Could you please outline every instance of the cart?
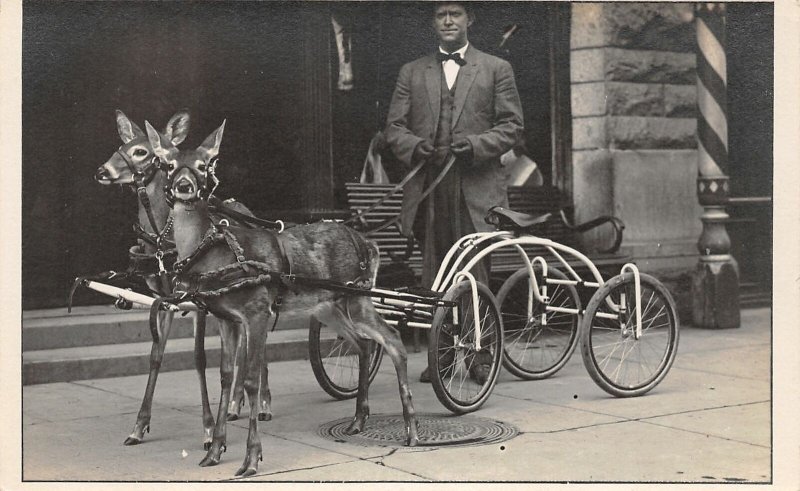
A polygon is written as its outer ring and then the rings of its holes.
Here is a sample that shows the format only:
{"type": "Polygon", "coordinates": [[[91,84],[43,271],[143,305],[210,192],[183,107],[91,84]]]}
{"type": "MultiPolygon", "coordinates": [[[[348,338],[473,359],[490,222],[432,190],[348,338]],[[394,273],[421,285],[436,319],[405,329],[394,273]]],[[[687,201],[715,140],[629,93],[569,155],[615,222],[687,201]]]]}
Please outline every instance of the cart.
{"type": "MultiPolygon", "coordinates": [[[[668,290],[654,277],[639,272],[634,264],[625,264],[619,274],[606,282],[590,259],[577,250],[531,233],[547,216],[534,217],[495,207],[486,218],[499,230],[466,235],[452,246],[440,267],[432,287],[433,293],[456,305],[449,308],[435,308],[410,301],[388,301],[376,295],[373,300],[379,312],[394,326],[430,329],[428,356],[432,385],[439,401],[451,411],[458,414],[476,410],[488,399],[496,381],[500,363],[515,376],[529,380],[543,379],[553,375],[565,365],[580,342],[583,362],[592,379],[605,391],[617,397],[641,396],[659,384],[667,374],[676,356],[679,337],[679,324],[674,300],[668,290]],[[504,282],[496,298],[486,286],[476,282],[470,271],[480,260],[501,248],[512,248],[520,254],[524,265],[504,282]],[[594,289],[594,293],[584,310],[577,291],[578,287],[594,289]],[[523,246],[536,246],[548,254],[529,257],[523,246]],[[576,259],[589,272],[581,276],[566,258],[576,259]],[[548,259],[562,267],[550,267],[548,259]]],[[[357,357],[340,337],[323,349],[320,339],[333,330],[317,323],[310,332],[310,358],[315,375],[322,388],[337,399],[355,397],[358,371],[357,357]]],[[[382,357],[380,346],[374,345],[371,352],[370,378],[376,374],[382,357]]]]}

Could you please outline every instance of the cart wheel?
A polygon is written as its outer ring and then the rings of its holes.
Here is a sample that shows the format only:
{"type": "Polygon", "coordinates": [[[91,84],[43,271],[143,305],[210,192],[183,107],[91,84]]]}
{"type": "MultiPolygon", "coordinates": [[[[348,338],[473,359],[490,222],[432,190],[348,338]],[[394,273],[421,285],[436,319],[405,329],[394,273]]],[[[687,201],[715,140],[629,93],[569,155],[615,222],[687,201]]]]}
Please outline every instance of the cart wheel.
{"type": "MultiPolygon", "coordinates": [[[[314,375],[322,389],[336,399],[343,400],[357,396],[359,367],[358,360],[358,350],[343,338],[336,334],[335,330],[313,319],[309,332],[309,357],[314,375]],[[334,338],[331,344],[325,340],[334,338]]],[[[368,344],[370,348],[370,358],[369,379],[371,383],[378,371],[383,355],[383,348],[377,343],[371,340],[368,344]]]]}
{"type": "MultiPolygon", "coordinates": [[[[528,318],[528,296],[533,295],[527,267],[523,267],[508,278],[500,288],[497,298],[503,321],[504,337],[503,350],[503,366],[510,372],[520,378],[530,380],[544,379],[554,374],[566,364],[578,344],[579,315],[561,312],[545,311],[545,305],[532,298],[532,314],[528,318]],[[546,322],[541,319],[544,313],[546,322]]],[[[574,309],[579,312],[581,307],[579,296],[575,286],[548,284],[547,291],[552,307],[574,309]]],[[[555,268],[548,267],[548,277],[563,280],[567,279],[566,275],[555,268]]],[[[534,271],[539,286],[544,285],[540,267],[536,267],[534,271]]]]}
{"type": "Polygon", "coordinates": [[[582,355],[584,363],[591,377],[603,390],[617,397],[626,397],[643,395],[660,383],[671,367],[677,351],[679,336],[679,324],[674,301],[664,285],[651,276],[640,273],[642,333],[639,339],[635,339],[636,317],[636,298],[633,273],[625,273],[611,279],[600,288],[589,301],[585,314],[582,335],[582,355]],[[606,302],[609,297],[616,305],[624,306],[624,310],[618,314],[613,312],[606,302]]]}
{"type": "Polygon", "coordinates": [[[456,302],[456,307],[440,307],[436,309],[431,328],[428,356],[432,386],[440,402],[456,415],[476,411],[489,398],[498,377],[502,354],[503,330],[499,311],[494,296],[485,285],[478,283],[478,317],[480,321],[480,350],[475,350],[475,315],[472,290],[469,282],[463,281],[447,291],[443,299],[456,302]]]}

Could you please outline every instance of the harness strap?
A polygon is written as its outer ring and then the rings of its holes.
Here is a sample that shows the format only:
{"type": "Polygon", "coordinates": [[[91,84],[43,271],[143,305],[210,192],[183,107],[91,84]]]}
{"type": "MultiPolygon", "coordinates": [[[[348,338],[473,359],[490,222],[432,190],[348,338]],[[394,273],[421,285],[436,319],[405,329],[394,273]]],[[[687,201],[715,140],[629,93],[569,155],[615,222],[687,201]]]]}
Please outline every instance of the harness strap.
{"type": "MultiPolygon", "coordinates": [[[[284,286],[295,292],[295,287],[291,281],[287,280],[288,277],[293,277],[293,265],[292,260],[285,246],[283,237],[279,234],[272,234],[281,256],[282,266],[282,270],[286,273],[281,275],[281,280],[284,286]]],[[[279,299],[282,293],[278,291],[279,299]]]]}
{"type": "Polygon", "coordinates": [[[166,302],[166,298],[158,297],[154,301],[150,308],[149,321],[149,328],[153,342],[153,343],[158,344],[160,338],[158,330],[158,314],[162,309],[162,305],[166,302]]]}
{"type": "Polygon", "coordinates": [[[140,174],[134,174],[134,181],[137,187],[136,191],[137,191],[138,198],[145,209],[146,214],[151,227],[154,233],[158,235],[159,233],[159,229],[154,216],[149,198],[147,194],[146,184],[144,182],[143,176],[140,174]]]}
{"type": "Polygon", "coordinates": [[[244,214],[233,209],[226,205],[225,202],[214,196],[210,196],[208,199],[209,204],[214,212],[230,217],[248,228],[253,228],[253,225],[269,229],[280,229],[286,225],[282,222],[272,221],[244,214]]]}
{"type": "Polygon", "coordinates": [[[359,261],[359,265],[361,272],[359,279],[363,279],[366,274],[368,266],[369,255],[366,243],[363,238],[356,236],[356,232],[349,227],[344,227],[355,248],[359,261]]]}
{"type": "Polygon", "coordinates": [[[215,245],[225,240],[224,234],[220,233],[212,223],[211,233],[205,236],[194,252],[182,260],[177,262],[173,267],[174,272],[179,273],[187,269],[204,255],[210,249],[215,245]]]}

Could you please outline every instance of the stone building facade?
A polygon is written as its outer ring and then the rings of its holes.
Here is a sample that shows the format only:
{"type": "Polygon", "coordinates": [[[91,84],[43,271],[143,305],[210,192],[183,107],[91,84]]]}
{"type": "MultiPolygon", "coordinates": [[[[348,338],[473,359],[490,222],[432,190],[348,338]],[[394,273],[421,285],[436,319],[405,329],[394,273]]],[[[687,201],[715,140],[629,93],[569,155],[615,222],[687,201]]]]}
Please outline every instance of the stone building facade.
{"type": "MultiPolygon", "coordinates": [[[[572,6],[570,54],[571,77],[573,194],[579,222],[600,214],[610,214],[621,218],[626,224],[624,250],[634,256],[643,270],[690,270],[697,261],[696,243],[702,227],[699,218],[702,211],[695,193],[697,173],[695,45],[693,4],[580,3],[572,6]]],[[[590,244],[605,238],[597,234],[585,238],[590,244]]]]}

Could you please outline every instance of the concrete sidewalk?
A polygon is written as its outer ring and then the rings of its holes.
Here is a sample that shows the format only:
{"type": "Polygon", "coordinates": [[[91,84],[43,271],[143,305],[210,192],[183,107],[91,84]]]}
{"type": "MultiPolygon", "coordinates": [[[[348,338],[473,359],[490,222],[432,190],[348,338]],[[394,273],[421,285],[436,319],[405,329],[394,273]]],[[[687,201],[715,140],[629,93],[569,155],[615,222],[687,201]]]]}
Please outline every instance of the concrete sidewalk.
{"type": "MultiPolygon", "coordinates": [[[[668,377],[654,391],[640,398],[615,399],[593,384],[582,364],[579,353],[554,377],[541,381],[521,381],[504,371],[488,403],[473,415],[513,424],[521,433],[505,443],[478,446],[400,449],[359,446],[327,440],[316,434],[321,424],[353,415],[354,401],[334,401],[317,386],[308,361],[274,362],[270,368],[274,419],[260,425],[265,458],[254,481],[553,481],[770,482],[771,478],[771,309],[743,310],[740,329],[719,331],[683,328],[677,359],[668,377]]],[[[202,431],[196,375],[192,370],[161,374],[156,392],[151,428],[143,444],[127,448],[121,444],[132,428],[146,381],[146,375],[23,387],[23,480],[221,481],[231,479],[245,456],[246,421],[228,424],[228,450],[219,466],[204,469],[196,465],[205,454],[201,441],[202,431]]],[[[386,358],[370,390],[371,413],[399,414],[401,409],[393,367],[386,358]]],[[[425,363],[425,352],[409,357],[416,412],[446,414],[430,387],[415,380],[425,363]]],[[[207,370],[212,399],[219,395],[218,369],[207,370]]]]}

